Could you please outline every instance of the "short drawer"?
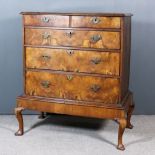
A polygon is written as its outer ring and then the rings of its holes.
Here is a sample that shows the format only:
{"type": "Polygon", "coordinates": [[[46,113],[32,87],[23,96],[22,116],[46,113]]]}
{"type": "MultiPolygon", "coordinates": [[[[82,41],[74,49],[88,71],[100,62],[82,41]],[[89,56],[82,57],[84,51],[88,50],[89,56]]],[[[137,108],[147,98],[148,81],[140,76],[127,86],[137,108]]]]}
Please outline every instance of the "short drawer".
{"type": "Polygon", "coordinates": [[[88,28],[120,28],[121,26],[121,18],[119,17],[101,17],[91,16],[93,17],[87,16],[72,16],[72,20],[71,25],[73,27],[88,28]]]}
{"type": "Polygon", "coordinates": [[[33,45],[52,46],[63,46],[74,47],[91,48],[110,49],[120,49],[120,32],[99,31],[92,31],[72,30],[61,30],[41,29],[32,29],[26,28],[25,31],[25,44],[28,45],[33,45]]]}
{"type": "Polygon", "coordinates": [[[68,27],[69,25],[69,16],[52,15],[51,15],[24,15],[24,25],[29,26],[45,26],[60,27],[68,27]]]}
{"type": "Polygon", "coordinates": [[[39,72],[31,71],[27,71],[26,76],[26,94],[28,95],[37,96],[57,98],[61,98],[74,100],[91,101],[102,102],[108,104],[113,104],[118,102],[119,92],[119,79],[107,78],[100,77],[86,76],[81,75],[63,74],[51,73],[43,71],[39,72]]]}
{"type": "Polygon", "coordinates": [[[46,69],[57,70],[75,72],[95,73],[111,75],[119,75],[119,53],[108,52],[90,51],[71,50],[59,49],[38,48],[33,48],[27,47],[26,50],[26,67],[29,68],[46,69]]]}

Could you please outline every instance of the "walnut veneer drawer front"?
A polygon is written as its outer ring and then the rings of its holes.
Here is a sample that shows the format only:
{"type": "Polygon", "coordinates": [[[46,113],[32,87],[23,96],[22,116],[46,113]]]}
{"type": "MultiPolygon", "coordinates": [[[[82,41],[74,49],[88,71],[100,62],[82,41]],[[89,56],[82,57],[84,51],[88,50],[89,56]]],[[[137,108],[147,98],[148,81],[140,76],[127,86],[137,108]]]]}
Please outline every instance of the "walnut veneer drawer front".
{"type": "Polygon", "coordinates": [[[74,27],[81,27],[96,28],[120,28],[121,22],[119,21],[121,21],[120,17],[101,17],[91,16],[93,17],[87,16],[72,16],[72,22],[71,26],[74,27]]]}
{"type": "Polygon", "coordinates": [[[47,45],[56,46],[66,46],[77,47],[92,48],[111,49],[120,49],[120,32],[99,31],[95,31],[71,30],[62,30],[42,29],[36,29],[26,28],[25,31],[25,44],[30,45],[44,45],[49,46],[47,45]]]}
{"type": "Polygon", "coordinates": [[[28,71],[26,74],[26,94],[31,95],[48,97],[61,98],[77,100],[93,101],[97,101],[109,104],[116,103],[117,103],[119,94],[119,80],[117,79],[99,77],[85,76],[74,75],[68,74],[60,74],[45,72],[38,72],[28,71]]]}
{"type": "Polygon", "coordinates": [[[26,50],[26,67],[28,68],[47,69],[57,70],[70,71],[79,72],[96,73],[114,75],[119,75],[119,53],[107,52],[87,51],[72,50],[58,49],[38,48],[33,48],[27,47],[26,50]]]}
{"type": "Polygon", "coordinates": [[[24,18],[24,24],[27,26],[45,26],[60,27],[68,27],[69,25],[69,16],[52,15],[25,15],[24,18]]]}

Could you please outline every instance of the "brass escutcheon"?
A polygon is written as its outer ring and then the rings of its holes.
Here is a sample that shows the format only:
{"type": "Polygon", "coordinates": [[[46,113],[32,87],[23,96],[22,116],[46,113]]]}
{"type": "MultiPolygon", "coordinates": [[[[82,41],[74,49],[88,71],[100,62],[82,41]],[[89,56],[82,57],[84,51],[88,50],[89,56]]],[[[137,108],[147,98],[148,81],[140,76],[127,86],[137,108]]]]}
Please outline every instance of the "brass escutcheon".
{"type": "Polygon", "coordinates": [[[73,78],[73,76],[71,75],[67,75],[67,80],[71,81],[73,78]]]}
{"type": "Polygon", "coordinates": [[[71,38],[74,33],[73,31],[67,31],[66,34],[67,37],[71,38]]]}
{"type": "Polygon", "coordinates": [[[67,52],[69,56],[70,54],[70,56],[74,54],[74,51],[72,50],[68,50],[65,52],[67,52]]]}
{"type": "Polygon", "coordinates": [[[97,34],[98,35],[93,35],[90,39],[91,42],[95,43],[102,39],[102,36],[97,34]]]}
{"type": "Polygon", "coordinates": [[[49,88],[50,84],[51,85],[50,81],[41,81],[41,86],[45,88],[49,88]]]}
{"type": "Polygon", "coordinates": [[[98,24],[101,20],[97,17],[93,17],[92,16],[91,21],[93,24],[98,24]]]}
{"type": "Polygon", "coordinates": [[[98,85],[96,84],[94,84],[90,87],[92,91],[96,93],[97,92],[102,88],[98,85]]]}
{"type": "Polygon", "coordinates": [[[51,37],[51,36],[48,32],[44,32],[42,35],[43,40],[44,39],[47,39],[51,37]]]}
{"type": "Polygon", "coordinates": [[[41,18],[41,21],[45,23],[48,23],[50,21],[50,17],[47,17],[45,16],[41,18]]]}
{"type": "Polygon", "coordinates": [[[90,60],[93,64],[99,64],[101,62],[101,58],[94,58],[90,60]]]}
{"type": "Polygon", "coordinates": [[[51,57],[47,55],[43,55],[40,57],[44,60],[42,61],[48,61],[52,58],[51,57]]]}

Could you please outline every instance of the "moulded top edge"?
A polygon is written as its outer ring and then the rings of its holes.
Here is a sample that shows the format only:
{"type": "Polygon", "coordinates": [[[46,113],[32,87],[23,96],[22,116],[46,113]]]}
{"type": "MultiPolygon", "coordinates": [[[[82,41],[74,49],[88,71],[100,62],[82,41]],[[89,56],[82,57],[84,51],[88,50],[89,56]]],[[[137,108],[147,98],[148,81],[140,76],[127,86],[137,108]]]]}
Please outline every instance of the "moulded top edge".
{"type": "Polygon", "coordinates": [[[93,15],[97,16],[95,15],[100,16],[107,16],[111,17],[109,16],[118,17],[133,16],[133,14],[129,13],[110,13],[96,12],[22,12],[19,14],[26,15],[41,15],[46,14],[61,15],[71,15],[86,16],[93,15]]]}

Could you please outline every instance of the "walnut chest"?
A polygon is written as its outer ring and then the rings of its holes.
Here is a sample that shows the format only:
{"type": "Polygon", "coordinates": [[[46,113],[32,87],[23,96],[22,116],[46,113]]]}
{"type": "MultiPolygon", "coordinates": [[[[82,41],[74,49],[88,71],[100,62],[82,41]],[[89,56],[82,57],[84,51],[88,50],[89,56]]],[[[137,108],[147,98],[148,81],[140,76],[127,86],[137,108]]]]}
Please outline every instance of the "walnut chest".
{"type": "Polygon", "coordinates": [[[122,137],[125,127],[132,128],[130,121],[132,111],[134,107],[132,93],[128,90],[129,84],[130,52],[131,30],[131,14],[85,13],[66,13],[22,12],[23,24],[23,59],[24,65],[23,69],[24,85],[24,94],[18,97],[17,98],[17,106],[15,109],[16,115],[19,122],[19,129],[16,133],[16,135],[23,135],[23,121],[21,112],[25,109],[36,110],[42,112],[42,116],[46,112],[89,117],[113,119],[119,121],[118,142],[117,149],[124,150],[124,146],[122,142],[122,137]]]}

